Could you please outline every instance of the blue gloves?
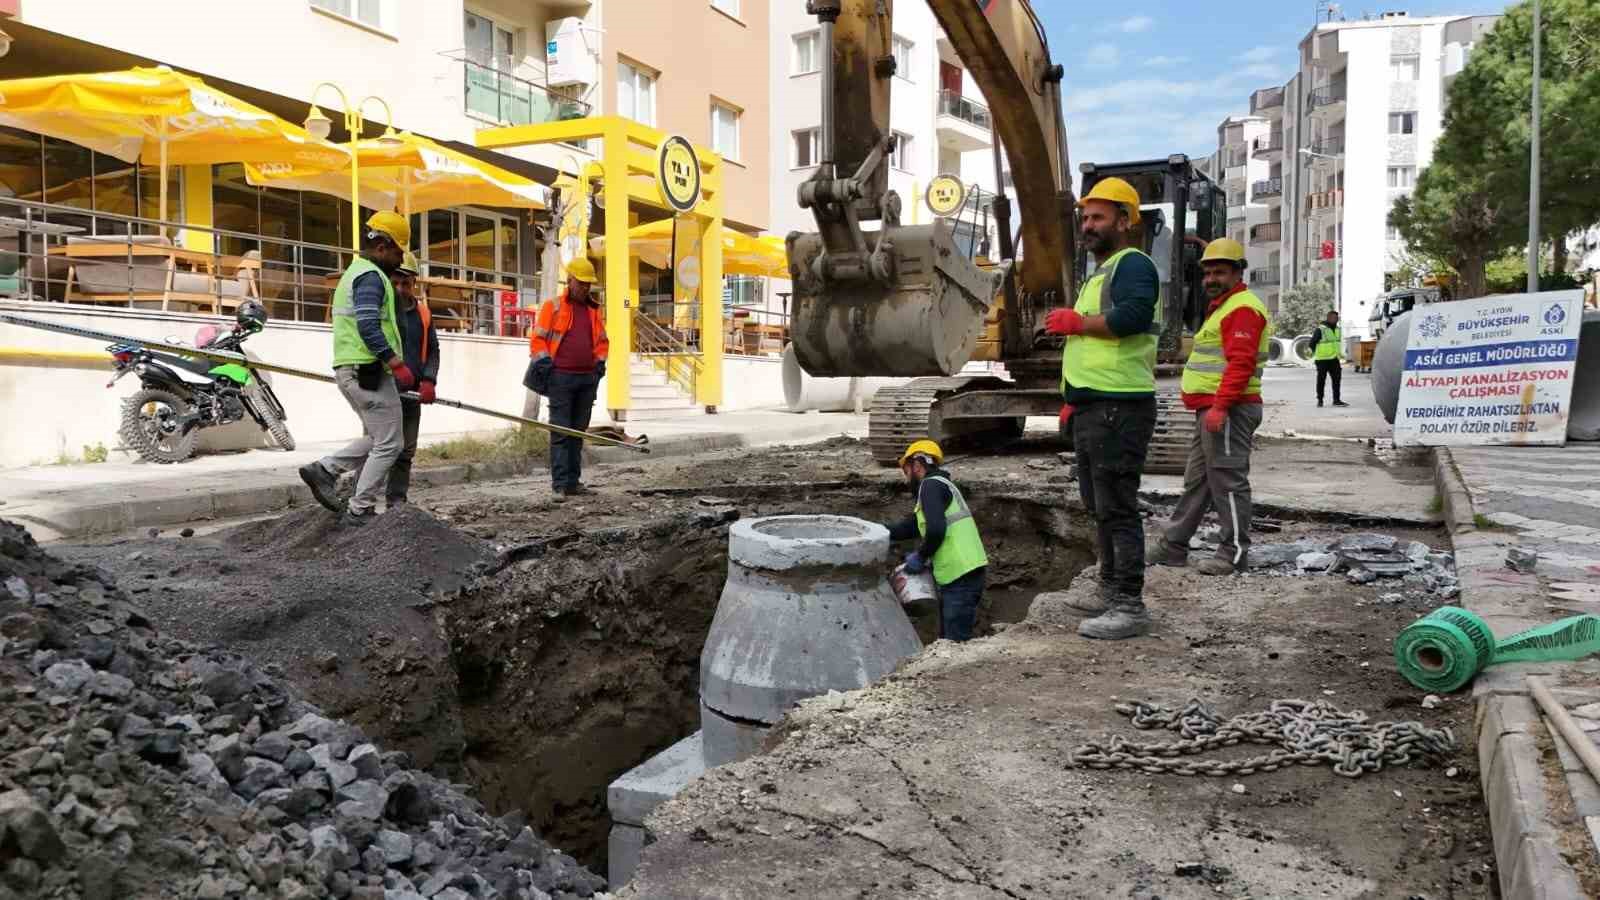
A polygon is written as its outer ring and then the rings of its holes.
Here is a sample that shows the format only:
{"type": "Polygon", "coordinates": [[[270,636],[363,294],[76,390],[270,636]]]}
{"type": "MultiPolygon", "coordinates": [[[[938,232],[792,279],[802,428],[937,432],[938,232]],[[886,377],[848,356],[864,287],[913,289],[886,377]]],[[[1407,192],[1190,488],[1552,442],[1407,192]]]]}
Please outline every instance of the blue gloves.
{"type": "Polygon", "coordinates": [[[912,574],[921,574],[927,571],[927,563],[917,552],[913,552],[906,557],[904,563],[904,568],[907,573],[912,574]]]}

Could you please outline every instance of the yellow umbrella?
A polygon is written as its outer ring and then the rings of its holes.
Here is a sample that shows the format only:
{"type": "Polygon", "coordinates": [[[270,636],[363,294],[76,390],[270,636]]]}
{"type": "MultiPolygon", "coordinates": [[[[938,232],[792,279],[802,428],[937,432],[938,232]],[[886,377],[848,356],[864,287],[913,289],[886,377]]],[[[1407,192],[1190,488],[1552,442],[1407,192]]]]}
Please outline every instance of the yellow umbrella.
{"type": "MultiPolygon", "coordinates": [[[[728,274],[786,278],[788,274],[786,249],[782,238],[775,236],[753,237],[731,229],[723,228],[723,273],[728,274]]],[[[665,219],[636,226],[628,231],[629,254],[656,268],[669,268],[672,249],[672,219],[665,219]]],[[[604,236],[591,239],[590,246],[596,256],[605,256],[604,236]]]]}
{"type": "MultiPolygon", "coordinates": [[[[453,205],[476,205],[544,209],[550,192],[542,184],[439,144],[424,137],[404,132],[391,136],[360,141],[357,145],[362,205],[377,209],[397,209],[406,214],[453,205]]],[[[349,199],[349,157],[332,166],[276,162],[245,166],[248,181],[256,185],[318,192],[349,199]]]]}
{"type": "Polygon", "coordinates": [[[0,124],[67,140],[125,161],[160,165],[160,219],[167,219],[167,166],[232,162],[348,166],[348,152],[311,136],[302,128],[209,86],[201,79],[160,66],[110,72],[0,80],[0,124]]]}

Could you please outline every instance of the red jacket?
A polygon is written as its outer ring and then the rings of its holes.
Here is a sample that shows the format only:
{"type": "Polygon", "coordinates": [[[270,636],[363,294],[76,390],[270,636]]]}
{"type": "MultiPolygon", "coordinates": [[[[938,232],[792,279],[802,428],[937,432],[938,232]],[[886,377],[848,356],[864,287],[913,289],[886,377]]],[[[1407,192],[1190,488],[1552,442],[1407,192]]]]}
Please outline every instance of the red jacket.
{"type": "MultiPolygon", "coordinates": [[[[1215,395],[1183,393],[1182,398],[1186,408],[1196,411],[1219,405],[1225,409],[1243,403],[1261,403],[1260,394],[1243,394],[1258,365],[1258,355],[1261,337],[1266,325],[1266,319],[1252,309],[1241,307],[1228,315],[1220,325],[1226,364],[1219,389],[1215,395]]],[[[1206,311],[1208,317],[1235,294],[1247,289],[1242,282],[1232,290],[1213,300],[1206,311]]]]}
{"type": "Polygon", "coordinates": [[[572,301],[564,295],[544,302],[537,313],[534,328],[530,335],[530,357],[537,359],[553,356],[562,339],[570,329],[575,309],[584,309],[591,318],[594,359],[598,361],[607,359],[609,346],[600,309],[597,304],[572,301]]]}

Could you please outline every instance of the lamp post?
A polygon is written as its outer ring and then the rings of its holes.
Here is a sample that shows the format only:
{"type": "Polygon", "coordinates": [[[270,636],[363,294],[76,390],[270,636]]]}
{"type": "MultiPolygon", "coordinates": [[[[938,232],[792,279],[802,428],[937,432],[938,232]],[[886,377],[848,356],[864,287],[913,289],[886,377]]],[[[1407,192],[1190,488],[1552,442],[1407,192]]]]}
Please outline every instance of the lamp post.
{"type": "Polygon", "coordinates": [[[1529,203],[1529,242],[1527,254],[1527,293],[1534,293],[1539,291],[1540,231],[1540,165],[1541,141],[1540,136],[1541,120],[1540,97],[1541,67],[1541,13],[1539,0],[1533,0],[1532,12],[1533,20],[1532,77],[1531,106],[1531,145],[1529,203]]]}
{"type": "MultiPolygon", "coordinates": [[[[1334,297],[1334,304],[1342,320],[1343,310],[1340,300],[1342,293],[1341,273],[1342,259],[1342,200],[1343,192],[1336,176],[1335,182],[1335,217],[1336,221],[1334,247],[1334,270],[1335,274],[1334,297]]],[[[1316,159],[1328,161],[1334,163],[1336,175],[1344,157],[1343,151],[1337,154],[1324,154],[1302,147],[1297,151],[1302,155],[1316,159]]]]}
{"type": "Polygon", "coordinates": [[[327,140],[333,122],[316,106],[317,95],[324,88],[329,88],[337,94],[344,112],[344,123],[348,134],[351,159],[352,251],[360,252],[360,213],[358,145],[365,123],[362,111],[369,101],[375,101],[383,106],[386,116],[386,129],[379,141],[394,142],[399,140],[394,131],[392,110],[386,101],[376,96],[368,96],[353,105],[343,90],[331,82],[321,82],[313,89],[311,106],[304,123],[307,132],[319,140],[327,140]]]}

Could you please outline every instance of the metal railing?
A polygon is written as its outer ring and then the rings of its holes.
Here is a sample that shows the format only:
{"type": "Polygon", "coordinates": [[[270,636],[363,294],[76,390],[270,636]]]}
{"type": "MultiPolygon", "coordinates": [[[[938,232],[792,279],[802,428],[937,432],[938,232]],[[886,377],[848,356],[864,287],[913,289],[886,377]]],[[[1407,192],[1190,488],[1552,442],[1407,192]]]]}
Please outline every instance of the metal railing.
{"type": "Polygon", "coordinates": [[[1258,155],[1274,152],[1281,152],[1284,148],[1284,138],[1282,132],[1272,132],[1266,135],[1259,136],[1252,141],[1252,155],[1258,155]]]}
{"type": "Polygon", "coordinates": [[[1329,138],[1313,143],[1310,149],[1314,153],[1329,156],[1335,156],[1344,152],[1345,141],[1341,136],[1336,138],[1329,138]]]}
{"type": "Polygon", "coordinates": [[[1321,108],[1345,101],[1347,86],[1345,82],[1334,82],[1315,89],[1309,93],[1307,103],[1308,109],[1314,111],[1321,108]]]}
{"type": "Polygon", "coordinates": [[[1261,89],[1252,93],[1250,99],[1251,113],[1255,114],[1263,110],[1282,107],[1285,97],[1285,91],[1283,87],[1275,87],[1277,88],[1261,89]]]}
{"type": "MultiPolygon", "coordinates": [[[[333,291],[353,254],[349,248],[12,198],[0,198],[0,295],[41,302],[106,305],[177,312],[228,313],[246,299],[261,300],[272,320],[329,323],[333,291]]],[[[537,276],[429,260],[424,284],[454,297],[433,302],[440,326],[491,336],[505,330],[498,292],[508,289],[517,292],[519,306],[539,289],[537,276]]]]}
{"type": "Polygon", "coordinates": [[[463,56],[459,59],[463,68],[464,110],[469,113],[508,125],[538,124],[584,118],[591,114],[592,107],[586,102],[558,94],[549,88],[463,56]]]}
{"type": "Polygon", "coordinates": [[[1269,268],[1251,269],[1249,273],[1249,282],[1253,285],[1269,286],[1281,284],[1281,273],[1277,265],[1269,268]]]}
{"type": "Polygon", "coordinates": [[[1258,199],[1282,196],[1283,190],[1283,177],[1254,181],[1251,189],[1252,195],[1258,199]]]}
{"type": "Polygon", "coordinates": [[[641,303],[633,317],[633,349],[636,354],[650,357],[662,369],[668,380],[692,398],[696,396],[696,389],[702,366],[698,349],[690,346],[682,337],[656,322],[641,303]]]}
{"type": "Polygon", "coordinates": [[[986,106],[951,90],[940,90],[938,111],[940,115],[949,115],[986,130],[991,128],[990,112],[986,106]]]}
{"type": "Polygon", "coordinates": [[[1276,242],[1282,239],[1282,222],[1276,222],[1256,224],[1250,228],[1249,236],[1251,244],[1276,242]]]}

